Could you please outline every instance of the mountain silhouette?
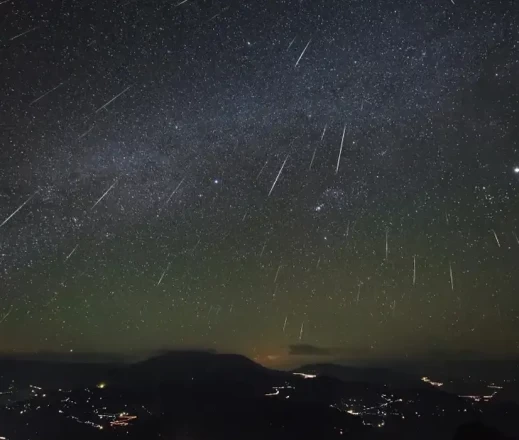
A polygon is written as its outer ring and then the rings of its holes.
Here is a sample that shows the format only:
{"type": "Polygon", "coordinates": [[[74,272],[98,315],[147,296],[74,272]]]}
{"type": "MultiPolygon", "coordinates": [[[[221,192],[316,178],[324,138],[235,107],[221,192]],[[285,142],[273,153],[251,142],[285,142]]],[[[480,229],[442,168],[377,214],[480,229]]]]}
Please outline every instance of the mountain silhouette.
{"type": "Polygon", "coordinates": [[[222,381],[227,382],[260,383],[270,381],[272,377],[288,374],[265,368],[244,356],[233,354],[221,354],[204,351],[170,351],[155,356],[140,362],[134,363],[113,371],[109,381],[115,384],[127,387],[141,387],[158,386],[165,383],[208,382],[222,381]]]}

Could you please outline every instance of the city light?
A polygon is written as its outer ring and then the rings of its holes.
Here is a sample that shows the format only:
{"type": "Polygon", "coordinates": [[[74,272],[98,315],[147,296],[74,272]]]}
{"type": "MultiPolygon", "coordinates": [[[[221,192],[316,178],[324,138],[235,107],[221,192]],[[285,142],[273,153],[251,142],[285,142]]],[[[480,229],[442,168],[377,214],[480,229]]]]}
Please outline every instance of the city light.
{"type": "MultiPolygon", "coordinates": [[[[100,382],[94,387],[87,387],[79,390],[50,392],[35,385],[26,386],[19,390],[13,383],[9,386],[8,393],[24,391],[30,399],[18,401],[12,400],[6,407],[9,411],[13,411],[13,416],[31,417],[34,412],[53,408],[57,416],[100,430],[108,431],[123,429],[129,431],[136,420],[143,420],[155,415],[140,402],[123,401],[119,398],[112,402],[113,393],[109,389],[103,392],[98,391],[108,387],[106,382],[100,382]]],[[[471,412],[473,407],[478,410],[487,402],[491,401],[504,388],[498,383],[480,381],[479,388],[483,385],[486,390],[478,394],[456,395],[462,398],[456,405],[436,403],[431,407],[423,406],[428,394],[425,390],[416,390],[416,394],[403,394],[386,386],[376,391],[365,393],[354,389],[350,395],[333,399],[327,406],[348,415],[358,417],[364,426],[377,430],[393,423],[414,423],[418,420],[433,417],[444,417],[471,412]]],[[[316,387],[320,385],[320,381],[307,383],[305,379],[315,379],[317,374],[293,373],[287,376],[282,385],[271,384],[271,388],[265,388],[263,395],[288,402],[306,400],[316,387]],[[297,379],[293,376],[299,376],[305,380],[297,379]]],[[[442,387],[444,384],[423,376],[421,381],[435,387],[442,387]]],[[[5,435],[13,440],[12,433],[3,430],[5,435]]],[[[0,436],[0,440],[8,440],[6,436],[0,436]]]]}
{"type": "Polygon", "coordinates": [[[318,376],[314,374],[296,373],[292,373],[295,375],[303,377],[305,379],[313,379],[317,377],[318,376]]]}
{"type": "Polygon", "coordinates": [[[279,389],[275,389],[275,392],[270,393],[266,393],[265,396],[272,396],[279,395],[280,393],[279,389]]]}
{"type": "Polygon", "coordinates": [[[128,426],[129,422],[133,420],[137,419],[137,416],[126,414],[128,413],[120,413],[117,420],[110,422],[111,427],[112,426],[128,426]]]}
{"type": "Polygon", "coordinates": [[[476,402],[484,401],[488,401],[492,399],[497,393],[497,390],[490,395],[461,395],[458,397],[464,398],[475,401],[476,402]]]}
{"type": "Polygon", "coordinates": [[[433,381],[427,377],[425,376],[421,378],[422,381],[436,387],[440,387],[444,385],[443,384],[442,382],[437,382],[433,381]]]}

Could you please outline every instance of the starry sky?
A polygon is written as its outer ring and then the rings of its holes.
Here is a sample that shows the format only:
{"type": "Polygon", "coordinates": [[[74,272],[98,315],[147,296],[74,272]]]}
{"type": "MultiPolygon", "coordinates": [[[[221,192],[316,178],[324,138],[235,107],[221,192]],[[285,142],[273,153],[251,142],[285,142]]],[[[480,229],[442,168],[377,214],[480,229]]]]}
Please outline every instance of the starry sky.
{"type": "Polygon", "coordinates": [[[241,353],[260,360],[302,354],[332,354],[349,359],[395,357],[474,351],[492,355],[519,355],[519,13],[511,0],[348,0],[245,0],[122,0],[118,1],[52,0],[47,2],[3,0],[0,9],[0,352],[58,351],[131,353],[173,347],[204,347],[241,353]]]}

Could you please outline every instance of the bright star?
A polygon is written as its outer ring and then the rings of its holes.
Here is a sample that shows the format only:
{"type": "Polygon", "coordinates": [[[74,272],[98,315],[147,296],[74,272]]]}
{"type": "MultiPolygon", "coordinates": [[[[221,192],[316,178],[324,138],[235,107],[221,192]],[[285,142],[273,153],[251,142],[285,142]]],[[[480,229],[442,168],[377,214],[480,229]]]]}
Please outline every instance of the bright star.
{"type": "Polygon", "coordinates": [[[519,167],[515,167],[514,169],[514,173],[519,174],[519,167]]]}

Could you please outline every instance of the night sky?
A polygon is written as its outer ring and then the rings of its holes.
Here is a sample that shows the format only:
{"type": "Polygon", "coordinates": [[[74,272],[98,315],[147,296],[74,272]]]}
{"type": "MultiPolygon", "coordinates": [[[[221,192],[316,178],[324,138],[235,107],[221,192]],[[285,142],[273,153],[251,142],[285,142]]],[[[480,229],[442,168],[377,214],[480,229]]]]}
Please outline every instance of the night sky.
{"type": "Polygon", "coordinates": [[[519,11],[513,0],[377,0],[219,1],[215,0],[27,1],[3,0],[0,9],[0,351],[118,352],[131,353],[174,347],[203,347],[241,353],[265,362],[292,353],[327,353],[350,360],[471,352],[513,356],[519,354],[519,11]]]}

